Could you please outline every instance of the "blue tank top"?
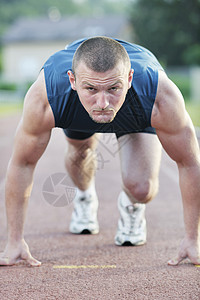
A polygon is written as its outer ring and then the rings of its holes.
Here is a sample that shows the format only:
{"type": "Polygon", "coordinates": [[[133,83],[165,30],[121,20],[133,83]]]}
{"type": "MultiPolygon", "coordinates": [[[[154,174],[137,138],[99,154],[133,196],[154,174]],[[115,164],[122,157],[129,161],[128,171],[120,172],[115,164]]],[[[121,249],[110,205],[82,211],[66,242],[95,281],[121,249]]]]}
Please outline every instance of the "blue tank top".
{"type": "Polygon", "coordinates": [[[118,112],[115,118],[111,123],[99,124],[93,121],[80,102],[77,92],[71,89],[71,87],[67,73],[72,67],[72,60],[76,49],[84,40],[84,39],[73,42],[64,50],[57,52],[49,58],[43,66],[45,77],[47,96],[55,118],[55,127],[77,131],[92,133],[97,132],[110,132],[121,133],[138,132],[148,127],[151,127],[151,115],[157,91],[158,77],[158,70],[163,70],[161,66],[153,54],[148,50],[138,45],[129,43],[121,40],[117,40],[127,51],[131,62],[131,66],[134,70],[132,86],[128,91],[126,98],[122,106],[118,112]]]}

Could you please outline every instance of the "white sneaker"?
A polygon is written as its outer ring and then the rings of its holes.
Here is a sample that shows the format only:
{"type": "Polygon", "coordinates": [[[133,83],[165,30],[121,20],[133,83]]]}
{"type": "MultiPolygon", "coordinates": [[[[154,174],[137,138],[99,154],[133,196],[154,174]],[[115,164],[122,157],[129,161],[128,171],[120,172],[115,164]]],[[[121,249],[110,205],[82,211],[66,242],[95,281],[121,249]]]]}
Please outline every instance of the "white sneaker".
{"type": "Polygon", "coordinates": [[[73,211],[69,229],[71,233],[82,234],[97,234],[99,231],[99,226],[97,218],[98,203],[98,199],[96,194],[92,194],[94,195],[85,196],[85,197],[79,195],[78,194],[74,200],[74,211],[73,211]]]}
{"type": "Polygon", "coordinates": [[[123,203],[123,198],[127,196],[124,191],[122,191],[119,196],[118,201],[118,207],[120,214],[120,218],[118,222],[118,229],[115,238],[115,244],[124,246],[127,245],[133,246],[136,245],[141,245],[145,243],[146,243],[146,229],[145,208],[145,204],[140,204],[140,203],[128,205],[126,207],[123,203]]]}

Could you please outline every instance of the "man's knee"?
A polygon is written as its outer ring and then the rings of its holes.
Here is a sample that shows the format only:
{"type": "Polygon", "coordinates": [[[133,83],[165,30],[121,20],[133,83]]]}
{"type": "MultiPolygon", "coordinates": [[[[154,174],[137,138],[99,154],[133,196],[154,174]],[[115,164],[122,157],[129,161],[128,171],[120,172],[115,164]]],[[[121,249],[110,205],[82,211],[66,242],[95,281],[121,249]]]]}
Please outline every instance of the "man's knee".
{"type": "Polygon", "coordinates": [[[127,180],[124,180],[124,189],[129,196],[131,201],[134,202],[146,203],[152,200],[153,196],[154,198],[157,193],[158,189],[158,179],[153,180],[149,179],[140,181],[134,181],[129,179],[125,179],[127,180]]]}

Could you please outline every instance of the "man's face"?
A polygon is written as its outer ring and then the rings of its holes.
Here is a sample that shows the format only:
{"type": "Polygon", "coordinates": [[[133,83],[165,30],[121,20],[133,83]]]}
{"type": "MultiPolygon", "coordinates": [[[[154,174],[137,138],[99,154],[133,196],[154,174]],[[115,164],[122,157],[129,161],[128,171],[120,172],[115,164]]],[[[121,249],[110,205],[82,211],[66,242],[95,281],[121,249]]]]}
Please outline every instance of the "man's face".
{"type": "Polygon", "coordinates": [[[129,71],[124,66],[121,62],[113,69],[105,72],[104,73],[96,72],[88,68],[84,62],[80,62],[76,70],[76,79],[72,72],[68,70],[68,73],[72,89],[76,90],[78,94],[80,100],[82,104],[85,109],[89,114],[93,121],[100,123],[108,123],[112,121],[121,107],[125,100],[126,95],[128,90],[131,86],[132,78],[133,74],[133,70],[129,71]]]}

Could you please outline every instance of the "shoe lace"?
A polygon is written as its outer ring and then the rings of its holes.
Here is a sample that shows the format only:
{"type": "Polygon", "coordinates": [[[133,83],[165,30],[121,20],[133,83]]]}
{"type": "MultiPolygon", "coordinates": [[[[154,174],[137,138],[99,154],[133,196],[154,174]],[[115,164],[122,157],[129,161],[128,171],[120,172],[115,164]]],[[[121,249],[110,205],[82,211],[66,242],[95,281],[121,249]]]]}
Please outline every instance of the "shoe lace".
{"type": "Polygon", "coordinates": [[[129,234],[136,233],[137,230],[139,225],[137,215],[138,208],[137,208],[132,205],[130,205],[126,207],[127,214],[125,220],[124,219],[125,225],[124,223],[125,234],[129,234]]]}
{"type": "Polygon", "coordinates": [[[90,215],[91,213],[89,205],[90,206],[89,200],[88,202],[86,197],[82,197],[81,199],[80,197],[80,207],[81,207],[80,211],[81,215],[81,219],[87,221],[90,219],[90,215]]]}

